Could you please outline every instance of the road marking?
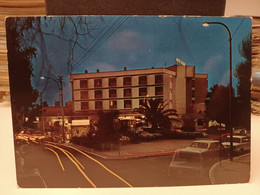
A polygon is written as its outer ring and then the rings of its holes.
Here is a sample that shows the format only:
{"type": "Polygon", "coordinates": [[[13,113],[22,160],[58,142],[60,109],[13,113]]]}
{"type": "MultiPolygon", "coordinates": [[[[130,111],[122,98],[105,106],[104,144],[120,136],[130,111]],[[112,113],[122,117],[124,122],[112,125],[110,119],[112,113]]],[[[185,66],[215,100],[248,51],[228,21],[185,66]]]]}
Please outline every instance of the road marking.
{"type": "Polygon", "coordinates": [[[64,149],[64,151],[68,153],[70,155],[71,155],[72,158],[80,165],[82,169],[86,169],[85,168],[76,158],[73,154],[68,151],[64,149]]]}
{"type": "MultiPolygon", "coordinates": [[[[128,183],[128,182],[112,171],[100,162],[93,158],[88,155],[80,150],[74,147],[61,144],[55,143],[53,144],[56,144],[71,148],[81,153],[98,164],[101,166],[110,173],[119,179],[130,187],[134,187],[132,185],[128,183]]],[[[48,142],[51,143],[53,142],[48,142]]]]}
{"type": "Polygon", "coordinates": [[[70,156],[65,150],[57,146],[50,144],[47,143],[46,145],[54,147],[62,151],[75,165],[82,174],[87,181],[95,188],[96,188],[96,186],[84,172],[79,166],[70,156]]]}
{"type": "Polygon", "coordinates": [[[57,151],[56,153],[53,149],[46,147],[44,147],[44,148],[53,152],[57,157],[61,167],[62,167],[62,170],[65,171],[64,167],[58,154],[57,155],[57,151]]]}

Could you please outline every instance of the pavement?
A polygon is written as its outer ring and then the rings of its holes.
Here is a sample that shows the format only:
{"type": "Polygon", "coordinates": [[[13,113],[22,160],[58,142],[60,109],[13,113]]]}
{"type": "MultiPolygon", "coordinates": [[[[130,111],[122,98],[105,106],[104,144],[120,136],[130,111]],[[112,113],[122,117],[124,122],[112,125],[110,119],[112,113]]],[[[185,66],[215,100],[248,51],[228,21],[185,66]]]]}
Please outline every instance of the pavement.
{"type": "Polygon", "coordinates": [[[232,163],[229,159],[217,163],[212,166],[209,172],[209,177],[212,185],[213,184],[224,184],[245,183],[249,182],[250,178],[250,154],[246,154],[233,158],[233,159],[232,163]]]}
{"type": "MultiPolygon", "coordinates": [[[[106,159],[121,159],[138,158],[156,156],[168,155],[172,155],[175,153],[176,149],[186,147],[191,144],[194,140],[156,140],[158,141],[144,142],[136,144],[130,144],[122,145],[116,150],[106,150],[104,151],[96,150],[82,146],[76,145],[69,143],[68,144],[76,147],[84,151],[89,154],[90,154],[106,159]]],[[[211,184],[224,184],[245,183],[249,182],[250,176],[250,154],[247,154],[236,157],[234,157],[232,163],[229,159],[218,162],[211,167],[209,171],[209,176],[211,184]]]]}
{"type": "Polygon", "coordinates": [[[75,146],[75,147],[95,156],[98,156],[105,159],[122,159],[137,158],[153,156],[172,155],[175,153],[176,149],[186,147],[191,144],[194,140],[156,140],[158,141],[143,142],[135,144],[126,144],[122,145],[116,150],[106,150],[102,151],[82,146],[69,143],[67,144],[70,145],[75,146]]]}

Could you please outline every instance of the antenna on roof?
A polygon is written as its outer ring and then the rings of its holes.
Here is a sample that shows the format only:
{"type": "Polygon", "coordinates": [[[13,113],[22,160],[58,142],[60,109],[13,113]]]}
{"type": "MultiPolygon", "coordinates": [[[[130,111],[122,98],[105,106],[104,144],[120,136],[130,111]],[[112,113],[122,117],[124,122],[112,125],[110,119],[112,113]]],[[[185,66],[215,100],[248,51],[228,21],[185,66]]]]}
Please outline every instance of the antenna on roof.
{"type": "Polygon", "coordinates": [[[164,65],[165,67],[166,69],[166,60],[164,65]]]}

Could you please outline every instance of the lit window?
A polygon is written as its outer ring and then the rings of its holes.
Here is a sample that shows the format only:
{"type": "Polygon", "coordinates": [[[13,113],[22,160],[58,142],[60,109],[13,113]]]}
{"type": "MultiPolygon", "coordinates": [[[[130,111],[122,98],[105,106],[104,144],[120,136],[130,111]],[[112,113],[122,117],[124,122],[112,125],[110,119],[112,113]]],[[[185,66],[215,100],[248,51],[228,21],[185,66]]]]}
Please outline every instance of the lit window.
{"type": "Polygon", "coordinates": [[[102,87],[102,79],[95,79],[94,82],[94,87],[102,87]]]}
{"type": "Polygon", "coordinates": [[[110,109],[114,109],[117,108],[117,101],[109,101],[109,105],[110,109]]]}

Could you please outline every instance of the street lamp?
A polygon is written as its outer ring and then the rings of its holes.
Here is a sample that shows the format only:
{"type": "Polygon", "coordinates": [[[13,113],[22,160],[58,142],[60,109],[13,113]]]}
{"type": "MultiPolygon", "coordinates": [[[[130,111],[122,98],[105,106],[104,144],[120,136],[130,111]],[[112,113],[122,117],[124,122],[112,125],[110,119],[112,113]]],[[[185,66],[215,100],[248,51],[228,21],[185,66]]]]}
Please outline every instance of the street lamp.
{"type": "Polygon", "coordinates": [[[41,78],[42,80],[45,79],[49,79],[54,81],[58,86],[59,91],[60,103],[61,101],[60,105],[62,118],[62,130],[63,138],[63,142],[65,141],[65,137],[64,122],[64,117],[63,102],[63,89],[62,80],[63,80],[62,76],[59,76],[58,79],[55,79],[51,77],[46,76],[42,76],[41,78]]]}
{"type": "Polygon", "coordinates": [[[224,23],[218,22],[204,22],[203,25],[205,27],[209,27],[211,23],[212,24],[220,25],[222,26],[227,30],[229,38],[229,70],[230,68],[229,73],[230,84],[229,87],[229,119],[230,137],[230,161],[233,161],[233,137],[232,120],[232,86],[232,39],[231,34],[229,29],[224,23]]]}

